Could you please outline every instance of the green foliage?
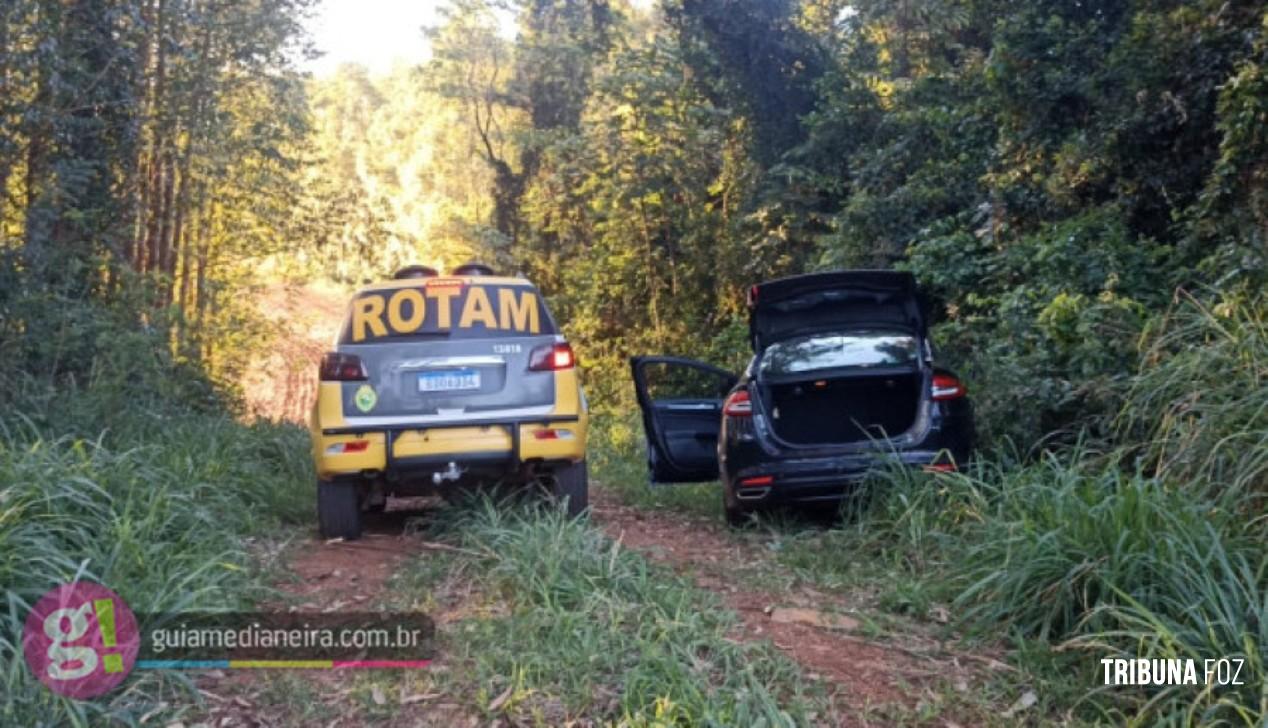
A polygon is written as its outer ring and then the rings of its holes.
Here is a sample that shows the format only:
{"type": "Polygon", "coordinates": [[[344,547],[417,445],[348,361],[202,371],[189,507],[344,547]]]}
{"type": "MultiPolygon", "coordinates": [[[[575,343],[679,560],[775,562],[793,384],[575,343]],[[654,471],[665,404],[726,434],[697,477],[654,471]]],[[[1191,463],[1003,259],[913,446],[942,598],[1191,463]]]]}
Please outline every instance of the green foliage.
{"type": "MultiPolygon", "coordinates": [[[[112,586],[135,611],[244,608],[265,593],[260,570],[243,546],[241,537],[266,533],[280,522],[306,522],[311,511],[311,484],[304,432],[292,426],[244,426],[225,418],[188,415],[168,418],[161,429],[149,425],[145,445],[109,445],[113,431],[93,440],[42,437],[27,423],[6,419],[0,443],[0,581],[6,585],[6,602],[0,616],[6,627],[0,641],[0,680],[6,685],[0,715],[6,724],[24,725],[98,722],[104,713],[129,722],[156,708],[180,685],[179,680],[143,675],[110,701],[77,702],[57,699],[33,678],[20,656],[21,619],[44,590],[75,579],[90,579],[112,586]]],[[[110,417],[127,431],[127,418],[110,409],[110,417]]],[[[74,395],[91,399],[93,392],[80,390],[74,395]]]]}
{"type": "MultiPolygon", "coordinates": [[[[0,21],[0,78],[5,79],[0,111],[0,251],[4,267],[22,271],[24,291],[36,299],[13,313],[34,324],[41,304],[51,312],[71,301],[95,300],[119,317],[168,332],[170,349],[197,362],[218,378],[233,379],[235,359],[221,355],[236,346],[250,302],[244,300],[270,256],[292,252],[310,240],[312,225],[291,215],[302,201],[300,167],[309,161],[301,150],[307,129],[306,99],[292,60],[302,56],[302,19],[310,0],[286,0],[211,6],[185,0],[89,0],[67,4],[50,0],[19,0],[7,4],[0,21]]],[[[61,345],[80,332],[69,331],[56,339],[61,345]]],[[[64,364],[55,357],[36,366],[64,364]]],[[[95,345],[90,334],[76,345],[95,345]]]]}
{"type": "Polygon", "coordinates": [[[697,77],[696,85],[712,100],[740,110],[753,126],[755,143],[749,151],[758,159],[769,165],[806,136],[799,119],[815,106],[814,85],[824,71],[825,53],[803,29],[792,23],[797,4],[788,0],[775,0],[747,5],[742,13],[732,4],[715,0],[668,0],[660,5],[683,50],[685,67],[697,77]]]}
{"type": "Polygon", "coordinates": [[[379,280],[406,264],[426,262],[445,270],[472,258],[479,231],[475,211],[485,204],[493,177],[470,163],[474,140],[461,128],[462,105],[420,84],[417,69],[401,65],[382,78],[371,78],[363,68],[343,65],[332,77],[312,80],[308,87],[313,158],[297,184],[302,186],[304,208],[295,215],[300,237],[294,253],[277,259],[278,267],[297,278],[321,276],[347,285],[379,280]]]}
{"type": "Polygon", "coordinates": [[[1155,607],[1173,595],[1159,590],[1159,575],[1171,569],[1204,569],[1218,553],[1245,552],[1249,544],[1228,535],[1235,515],[1213,503],[1194,499],[1191,493],[1093,462],[1088,464],[1051,459],[1010,473],[992,473],[963,486],[983,490],[979,497],[989,504],[958,568],[966,585],[957,598],[966,619],[988,629],[1008,625],[1025,635],[1048,639],[1105,629],[1106,623],[1095,618],[1097,609],[1115,605],[1124,597],[1155,607]]]}
{"type": "Polygon", "coordinates": [[[1070,640],[1065,646],[1102,659],[1106,655],[1129,658],[1193,660],[1197,670],[1204,674],[1211,659],[1237,659],[1225,669],[1239,671],[1239,685],[1202,689],[1174,685],[1150,691],[1150,703],[1140,710],[1122,710],[1112,717],[1125,724],[1260,726],[1268,715],[1261,688],[1268,676],[1268,562],[1262,553],[1228,552],[1213,542],[1209,551],[1195,553],[1194,548],[1209,545],[1168,537],[1169,546],[1183,550],[1180,563],[1161,570],[1156,577],[1160,601],[1153,605],[1120,593],[1116,603],[1099,608],[1094,617],[1105,629],[1070,640]]]}
{"type": "Polygon", "coordinates": [[[224,415],[182,411],[179,407],[141,398],[122,405],[111,390],[65,386],[50,391],[40,382],[26,381],[26,394],[12,402],[0,426],[0,582],[6,586],[6,602],[0,612],[5,627],[0,642],[0,679],[5,685],[0,721],[11,725],[98,724],[106,715],[128,723],[153,710],[165,710],[182,684],[178,678],[142,675],[108,701],[75,702],[56,698],[35,680],[24,664],[16,637],[30,605],[47,589],[75,579],[97,580],[116,590],[135,611],[244,608],[266,593],[261,570],[241,539],[270,533],[280,523],[306,523],[312,511],[312,479],[305,432],[292,425],[243,425],[224,415]],[[59,432],[91,432],[88,439],[59,432]]]}
{"type": "Polygon", "coordinates": [[[1158,307],[1169,292],[1158,285],[1164,266],[1145,245],[1130,238],[1120,213],[1110,206],[1044,227],[1000,249],[986,232],[972,233],[951,230],[934,235],[912,248],[907,266],[945,307],[946,316],[933,332],[943,354],[970,382],[986,442],[997,444],[1009,439],[1027,446],[1047,434],[1073,427],[1086,427],[1116,412],[1120,387],[1135,363],[1138,341],[1150,309],[1158,307]]]}
{"type": "MultiPolygon", "coordinates": [[[[516,39],[499,33],[499,2],[454,0],[431,31],[432,63],[375,80],[352,68],[306,86],[290,66],[307,0],[203,6],[184,0],[18,1],[0,19],[0,325],[3,503],[26,516],[0,522],[7,567],[24,595],[46,584],[20,569],[50,547],[49,568],[138,580],[137,601],[172,599],[163,580],[187,569],[209,600],[251,580],[216,563],[243,564],[242,553],[196,531],[224,519],[240,534],[297,514],[302,501],[267,475],[275,467],[299,484],[306,465],[296,432],[230,423],[231,384],[269,333],[253,314],[250,293],[265,275],[321,275],[347,283],[414,260],[446,267],[472,255],[528,275],[544,289],[578,350],[595,419],[595,471],[632,502],[660,507],[712,509],[710,486],[647,492],[627,363],[629,354],[671,352],[739,369],[748,355],[742,290],[754,281],[817,268],[873,266],[911,269],[931,296],[939,358],[968,379],[991,459],[964,476],[892,475],[854,527],[825,535],[830,553],[865,554],[903,575],[887,602],[914,611],[957,597],[977,626],[1007,623],[1015,633],[1140,656],[1247,653],[1262,680],[1266,444],[1264,366],[1268,18],[1260,4],[1218,1],[1094,3],[982,0],[736,3],[666,0],[650,10],[598,0],[514,2],[516,39]],[[88,536],[90,526],[124,544],[116,554],[88,536]],[[248,507],[267,517],[223,519],[248,507]]],[[[489,559],[490,583],[517,595],[522,610],[484,636],[497,665],[584,702],[591,685],[496,650],[511,627],[568,648],[549,654],[584,674],[579,657],[634,676],[613,721],[781,722],[778,668],[743,666],[715,620],[680,617],[682,590],[656,591],[644,565],[604,546],[580,526],[487,513],[468,524],[481,539],[516,556],[489,559]],[[658,641],[704,639],[743,696],[703,694],[687,671],[706,657],[658,641]],[[651,634],[595,629],[609,615],[649,621],[651,634]],[[579,551],[556,566],[525,556],[546,547],[579,551]],[[636,664],[621,651],[651,645],[636,664]],[[679,692],[661,702],[656,680],[679,692]]],[[[1138,721],[1263,721],[1263,695],[1250,692],[1138,695],[1101,706],[1138,721]]],[[[10,659],[5,722],[87,717],[81,708],[39,698],[10,659]]],[[[818,563],[807,574],[850,575],[850,565],[818,563]]]]}
{"type": "MultiPolygon", "coordinates": [[[[1262,380],[1263,297],[1233,290],[1212,307],[1188,296],[1145,336],[1138,372],[1128,380],[1102,434],[1119,444],[1100,450],[1085,436],[1072,447],[1047,451],[1034,463],[1005,450],[979,460],[963,473],[934,475],[900,469],[885,471],[868,484],[865,510],[851,512],[852,524],[823,534],[794,536],[780,557],[803,577],[829,585],[850,583],[878,569],[885,573],[881,604],[922,615],[937,605],[952,605],[963,627],[984,635],[1004,630],[1030,654],[1049,660],[1076,650],[1090,660],[1110,655],[1133,658],[1192,658],[1237,657],[1246,659],[1246,685],[1204,690],[1161,688],[1122,694],[1089,693],[1083,707],[1108,720],[1138,724],[1199,724],[1258,725],[1264,718],[1261,690],[1268,640],[1263,628],[1268,567],[1262,511],[1264,462],[1262,380]]],[[[1046,325],[1059,327],[1065,303],[1047,309],[1046,325]]]]}
{"type": "MultiPolygon", "coordinates": [[[[1116,412],[1139,335],[1199,266],[1242,280],[1263,268],[1256,243],[1262,182],[1258,164],[1263,13],[1211,1],[1174,6],[1134,3],[1096,10],[974,0],[920,6],[876,0],[841,8],[808,4],[800,16],[779,3],[740,15],[708,2],[667,2],[660,16],[619,15],[596,43],[591,20],[526,4],[519,19],[528,35],[430,68],[453,97],[471,103],[467,123],[495,144],[486,160],[513,175],[492,187],[495,200],[516,199],[513,223],[493,221],[505,234],[491,253],[530,275],[550,294],[598,387],[595,401],[628,403],[628,395],[611,389],[628,353],[673,352],[736,362],[743,357],[741,290],[752,281],[816,267],[899,266],[913,270],[933,295],[943,358],[973,383],[988,445],[1014,440],[1026,448],[1053,433],[1094,425],[1116,412]],[[552,23],[569,29],[550,50],[539,32],[552,23]],[[515,77],[490,75],[498,63],[515,69],[515,77]],[[548,59],[531,72],[525,59],[548,59]]],[[[453,29],[488,8],[467,2],[455,10],[453,29]]]]}

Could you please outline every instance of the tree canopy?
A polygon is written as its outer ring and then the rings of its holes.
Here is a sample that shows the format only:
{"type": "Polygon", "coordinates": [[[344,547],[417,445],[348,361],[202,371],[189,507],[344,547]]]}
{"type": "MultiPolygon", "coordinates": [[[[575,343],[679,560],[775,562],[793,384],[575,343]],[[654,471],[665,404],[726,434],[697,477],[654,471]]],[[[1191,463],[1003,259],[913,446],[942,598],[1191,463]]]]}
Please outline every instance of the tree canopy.
{"type": "Polygon", "coordinates": [[[325,278],[347,284],[379,277],[410,261],[447,267],[474,257],[532,277],[548,293],[590,367],[612,372],[630,352],[669,351],[737,362],[744,354],[742,290],[757,279],[835,267],[899,267],[913,270],[932,295],[943,352],[987,392],[984,408],[1029,414],[999,419],[995,434],[1030,439],[1093,412],[1132,354],[1137,336],[1179,288],[1261,291],[1264,280],[1268,22],[1261,4],[1210,0],[1077,3],[871,0],[666,0],[650,7],[613,0],[452,0],[426,35],[431,60],[377,77],[351,65],[321,80],[299,74],[307,0],[207,3],[200,0],[20,0],[5,7],[0,41],[0,248],[22,276],[24,291],[116,299],[144,292],[144,317],[168,320],[177,346],[192,358],[214,355],[213,341],[232,334],[241,291],[269,277],[325,278]]]}

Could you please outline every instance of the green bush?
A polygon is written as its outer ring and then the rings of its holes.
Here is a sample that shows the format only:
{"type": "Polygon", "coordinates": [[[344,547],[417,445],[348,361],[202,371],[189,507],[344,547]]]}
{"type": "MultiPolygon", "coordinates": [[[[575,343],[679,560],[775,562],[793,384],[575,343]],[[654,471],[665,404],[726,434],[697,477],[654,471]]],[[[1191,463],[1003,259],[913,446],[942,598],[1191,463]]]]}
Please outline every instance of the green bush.
{"type": "Polygon", "coordinates": [[[925,237],[911,246],[905,267],[912,271],[946,316],[932,330],[944,360],[968,381],[979,417],[979,432],[986,447],[999,447],[1010,441],[1028,447],[1042,441],[1073,440],[1081,430],[1103,431],[1121,403],[1121,387],[1138,357],[1137,344],[1149,311],[1163,308],[1169,291],[1161,275],[1165,254],[1147,241],[1132,239],[1120,209],[1106,205],[1018,237],[1006,230],[992,230],[988,220],[955,218],[930,229],[925,237]],[[968,225],[981,226],[974,234],[963,230],[968,225]]]}
{"type": "Polygon", "coordinates": [[[1134,598],[1122,591],[1087,617],[1102,627],[1073,638],[1062,647],[1081,650],[1092,662],[1108,657],[1130,658],[1193,659],[1199,681],[1204,681],[1206,661],[1224,658],[1244,659],[1238,678],[1242,684],[1226,686],[1172,686],[1148,690],[1148,701],[1119,712],[1117,721],[1138,725],[1228,725],[1261,726],[1268,720],[1268,699],[1263,692],[1268,672],[1268,555],[1247,550],[1230,553],[1213,537],[1207,542],[1163,537],[1172,547],[1186,551],[1175,563],[1157,572],[1152,603],[1134,598]],[[1205,553],[1193,550],[1203,546],[1211,547],[1205,553]]]}
{"type": "Polygon", "coordinates": [[[1217,553],[1247,553],[1252,545],[1238,534],[1233,515],[1223,506],[1100,461],[1075,455],[1069,461],[1052,455],[1041,462],[1012,471],[997,471],[973,478],[972,487],[985,492],[988,504],[956,567],[956,578],[965,584],[957,599],[967,620],[988,629],[1006,625],[1027,636],[1056,640],[1106,626],[1095,618],[1098,609],[1130,600],[1157,607],[1176,595],[1167,592],[1162,576],[1173,569],[1203,569],[1217,553]]]}

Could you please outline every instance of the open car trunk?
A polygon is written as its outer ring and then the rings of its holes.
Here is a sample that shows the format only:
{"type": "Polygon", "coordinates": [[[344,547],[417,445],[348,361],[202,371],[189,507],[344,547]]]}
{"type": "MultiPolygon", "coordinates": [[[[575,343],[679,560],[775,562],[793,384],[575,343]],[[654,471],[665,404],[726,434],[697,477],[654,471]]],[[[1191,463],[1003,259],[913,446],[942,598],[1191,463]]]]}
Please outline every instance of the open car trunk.
{"type": "Polygon", "coordinates": [[[781,381],[764,387],[767,407],[774,432],[779,438],[796,445],[844,444],[897,437],[912,428],[919,413],[922,374],[917,368],[909,371],[842,376],[831,378],[809,378],[797,381],[781,381]]]}
{"type": "Polygon", "coordinates": [[[789,444],[810,446],[845,444],[897,438],[916,425],[922,401],[923,363],[926,347],[924,308],[910,272],[854,270],[810,274],[779,279],[754,286],[749,293],[750,337],[758,362],[757,382],[775,435],[789,444]]]}

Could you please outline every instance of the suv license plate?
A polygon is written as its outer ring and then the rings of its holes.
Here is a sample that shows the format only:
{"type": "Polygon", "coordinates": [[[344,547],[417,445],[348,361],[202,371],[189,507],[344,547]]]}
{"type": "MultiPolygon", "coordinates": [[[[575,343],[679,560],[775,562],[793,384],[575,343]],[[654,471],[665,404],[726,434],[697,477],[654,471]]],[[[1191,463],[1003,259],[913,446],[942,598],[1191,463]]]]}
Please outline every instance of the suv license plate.
{"type": "Polygon", "coordinates": [[[479,389],[481,385],[480,378],[480,372],[474,369],[457,369],[420,373],[418,377],[418,391],[423,392],[432,392],[479,389]]]}

